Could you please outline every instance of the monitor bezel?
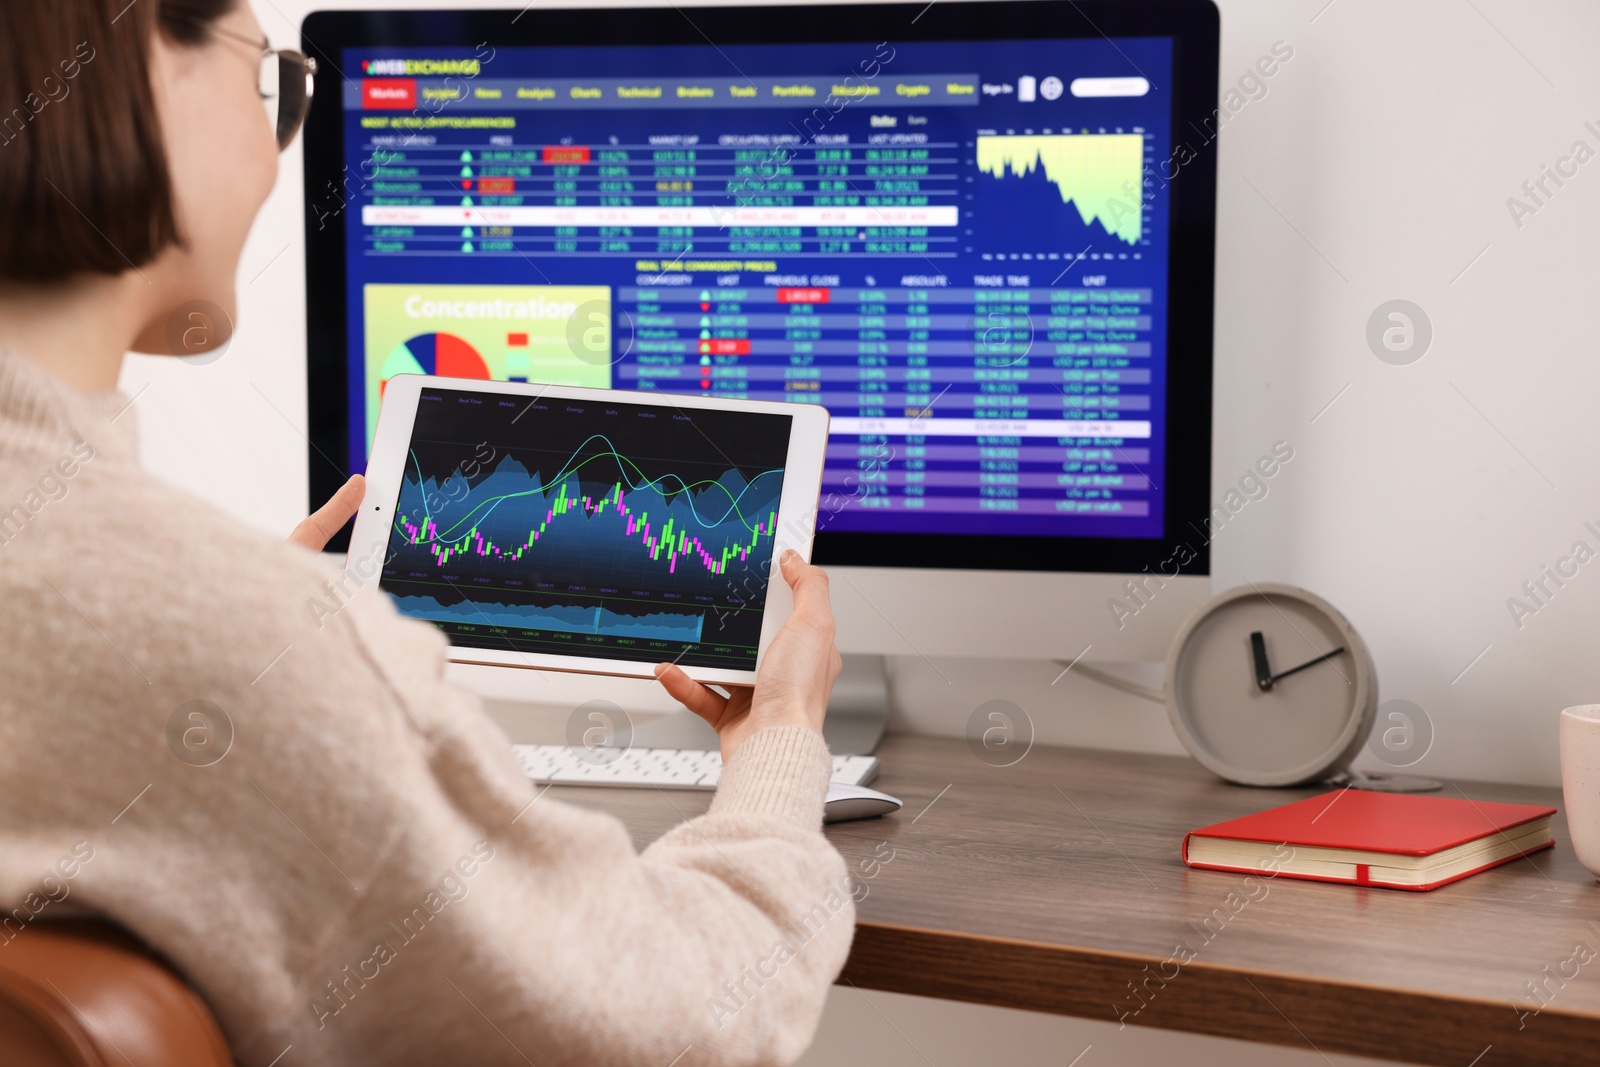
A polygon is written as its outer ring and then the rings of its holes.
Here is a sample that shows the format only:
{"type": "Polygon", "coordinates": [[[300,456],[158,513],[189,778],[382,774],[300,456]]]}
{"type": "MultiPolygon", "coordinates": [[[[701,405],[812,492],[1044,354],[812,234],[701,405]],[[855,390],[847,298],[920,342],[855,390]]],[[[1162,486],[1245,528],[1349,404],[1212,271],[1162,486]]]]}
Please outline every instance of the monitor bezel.
{"type": "MultiPolygon", "coordinates": [[[[347,323],[344,225],[345,191],[340,53],[346,47],[441,45],[541,46],[756,44],[1038,39],[1093,37],[1161,36],[1173,38],[1172,142],[1164,153],[1169,162],[1187,153],[1174,176],[1160,175],[1170,193],[1165,533],[1158,539],[830,532],[827,512],[820,513],[813,558],[820,564],[894,568],[1208,575],[1212,420],[1219,16],[1213,0],[941,0],[935,3],[608,8],[363,11],[313,11],[302,23],[303,49],[318,62],[316,93],[304,129],[309,479],[311,509],[330,498],[351,471],[348,442],[347,323]]],[[[329,545],[329,550],[346,550],[348,526],[329,545]]]]}

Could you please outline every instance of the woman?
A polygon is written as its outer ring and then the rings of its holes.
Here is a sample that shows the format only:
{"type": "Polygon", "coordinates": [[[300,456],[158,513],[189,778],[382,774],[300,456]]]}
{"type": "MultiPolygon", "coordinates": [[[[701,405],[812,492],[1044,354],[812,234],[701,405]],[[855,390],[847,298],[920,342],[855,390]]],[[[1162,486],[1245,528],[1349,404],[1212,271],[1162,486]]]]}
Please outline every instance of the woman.
{"type": "Polygon", "coordinates": [[[201,299],[232,313],[237,262],[251,221],[275,180],[277,150],[300,119],[291,94],[276,132],[257,93],[264,34],[247,6],[221,0],[55,0],[0,5],[0,104],[20,102],[0,123],[0,595],[8,619],[0,670],[0,951],[36,923],[87,912],[116,922],[163,952],[205,996],[242,1064],[785,1063],[804,1050],[849,945],[854,916],[843,862],[819,832],[829,761],[819,730],[838,662],[825,575],[791,555],[781,562],[797,610],[771,647],[754,690],[725,698],[663,664],[657,674],[671,694],[718,729],[727,766],[708,814],[681,825],[639,854],[617,820],[538,796],[474,696],[442,684],[445,642],[432,627],[400,618],[380,593],[365,593],[328,617],[320,548],[360,502],[359,477],[282,545],[153,478],[136,466],[134,401],[114,392],[124,351],[166,352],[173,311],[201,299]],[[183,731],[220,728],[223,715],[233,731],[226,757],[184,760],[183,731]]]}

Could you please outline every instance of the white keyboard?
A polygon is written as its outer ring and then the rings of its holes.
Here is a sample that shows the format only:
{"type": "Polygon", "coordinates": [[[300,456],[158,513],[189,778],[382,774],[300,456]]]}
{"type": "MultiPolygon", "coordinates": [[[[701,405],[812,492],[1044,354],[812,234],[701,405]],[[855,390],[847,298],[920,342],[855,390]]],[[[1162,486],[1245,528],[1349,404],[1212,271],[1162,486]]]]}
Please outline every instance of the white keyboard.
{"type": "MultiPolygon", "coordinates": [[[[653,787],[694,790],[712,790],[718,785],[723,762],[718,751],[634,748],[624,749],[588,749],[576,746],[519,744],[512,747],[527,776],[535,782],[563,785],[583,785],[617,787],[653,787]]],[[[865,786],[876,776],[879,762],[875,756],[833,756],[833,783],[865,786]]]]}

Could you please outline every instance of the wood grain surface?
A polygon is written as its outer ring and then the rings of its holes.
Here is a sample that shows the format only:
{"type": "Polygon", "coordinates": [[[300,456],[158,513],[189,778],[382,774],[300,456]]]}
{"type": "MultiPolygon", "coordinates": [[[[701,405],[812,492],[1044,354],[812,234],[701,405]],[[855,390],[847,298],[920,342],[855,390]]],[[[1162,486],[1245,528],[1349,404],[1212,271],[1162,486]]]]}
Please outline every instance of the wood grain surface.
{"type": "MultiPolygon", "coordinates": [[[[891,735],[877,751],[884,768],[874,785],[906,802],[895,816],[827,828],[858,880],[859,926],[842,981],[862,987],[1428,1064],[1600,1064],[1600,884],[1574,859],[1563,817],[1554,819],[1555,848],[1424,894],[1186,869],[1179,854],[1185,831],[1324,791],[1227,786],[1188,759],[1037,746],[1012,767],[990,767],[961,740],[891,735]]],[[[708,793],[559,788],[559,799],[618,814],[641,847],[679,821],[706,810],[708,793]]],[[[1559,791],[1462,782],[1447,784],[1444,795],[1561,806],[1559,791]]]]}

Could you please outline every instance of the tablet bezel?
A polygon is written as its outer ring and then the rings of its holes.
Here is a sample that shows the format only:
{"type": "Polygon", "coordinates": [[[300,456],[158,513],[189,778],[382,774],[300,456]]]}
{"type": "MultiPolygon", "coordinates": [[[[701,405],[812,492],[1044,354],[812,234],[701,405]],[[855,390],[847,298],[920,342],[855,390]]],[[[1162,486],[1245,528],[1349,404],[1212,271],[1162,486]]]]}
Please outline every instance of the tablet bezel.
{"type": "MultiPolygon", "coordinates": [[[[792,421],[783,486],[780,496],[770,576],[754,668],[747,670],[681,665],[692,679],[715,684],[752,685],[773,637],[792,612],[792,593],[775,563],[789,547],[810,560],[820,495],[830,413],[819,405],[747,400],[403,374],[388,379],[367,472],[367,494],[357,514],[346,559],[346,575],[360,586],[379,587],[421,390],[425,388],[548,399],[571,399],[686,410],[705,409],[791,416],[792,421]]],[[[654,676],[655,662],[489,649],[450,642],[450,660],[460,663],[647,678],[654,676]]]]}

